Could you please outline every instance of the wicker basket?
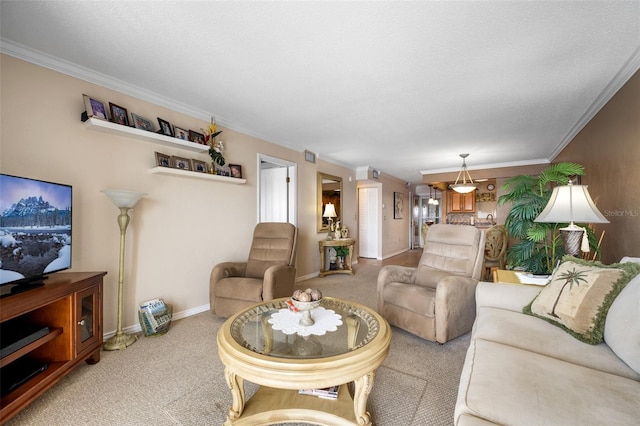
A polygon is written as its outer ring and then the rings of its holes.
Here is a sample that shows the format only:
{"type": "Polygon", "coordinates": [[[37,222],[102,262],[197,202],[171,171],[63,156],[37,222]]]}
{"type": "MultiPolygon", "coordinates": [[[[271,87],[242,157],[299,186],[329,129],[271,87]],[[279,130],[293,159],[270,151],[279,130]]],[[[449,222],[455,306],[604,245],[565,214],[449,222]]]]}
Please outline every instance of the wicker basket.
{"type": "Polygon", "coordinates": [[[157,323],[161,323],[156,327],[154,327],[149,319],[145,314],[145,312],[141,309],[138,310],[139,321],[144,334],[146,337],[164,335],[169,329],[171,323],[172,315],[172,305],[168,304],[165,304],[167,310],[159,315],[155,314],[153,316],[157,323]]]}

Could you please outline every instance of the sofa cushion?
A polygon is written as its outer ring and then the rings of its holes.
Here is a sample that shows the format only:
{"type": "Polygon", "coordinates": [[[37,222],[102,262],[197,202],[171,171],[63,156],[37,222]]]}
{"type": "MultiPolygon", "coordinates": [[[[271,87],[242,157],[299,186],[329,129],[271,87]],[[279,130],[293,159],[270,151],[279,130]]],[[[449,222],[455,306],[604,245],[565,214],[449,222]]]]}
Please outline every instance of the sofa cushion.
{"type": "Polygon", "coordinates": [[[640,415],[640,405],[637,397],[640,393],[640,382],[630,379],[606,373],[499,343],[473,338],[463,368],[455,413],[456,424],[460,424],[462,416],[471,415],[496,424],[545,425],[585,425],[636,424],[640,415]]]}
{"type": "MultiPolygon", "coordinates": [[[[634,278],[620,293],[611,306],[608,313],[605,325],[604,336],[605,341],[611,348],[627,365],[640,374],[640,275],[634,278]]],[[[628,262],[626,261],[640,263],[640,258],[622,258],[621,263],[628,262]]]]}
{"type": "Polygon", "coordinates": [[[503,309],[486,307],[479,307],[472,338],[497,342],[586,367],[640,381],[640,375],[632,369],[624,362],[604,343],[596,345],[589,345],[574,338],[561,329],[533,316],[524,315],[520,313],[503,309]]]}
{"type": "Polygon", "coordinates": [[[386,285],[383,290],[383,298],[386,303],[395,305],[427,317],[435,317],[435,290],[427,287],[396,282],[391,282],[386,285]]]}
{"type": "Polygon", "coordinates": [[[590,344],[597,344],[603,341],[605,320],[609,308],[617,296],[624,287],[639,271],[638,265],[630,263],[623,264],[603,265],[598,262],[588,262],[572,257],[565,257],[563,262],[554,273],[550,281],[531,303],[524,308],[524,313],[535,315],[566,330],[577,339],[590,344]]]}
{"type": "Polygon", "coordinates": [[[262,301],[262,285],[263,281],[261,279],[240,277],[230,277],[223,280],[218,281],[215,288],[215,296],[218,298],[223,298],[238,299],[246,301],[253,301],[257,302],[262,301]]]}

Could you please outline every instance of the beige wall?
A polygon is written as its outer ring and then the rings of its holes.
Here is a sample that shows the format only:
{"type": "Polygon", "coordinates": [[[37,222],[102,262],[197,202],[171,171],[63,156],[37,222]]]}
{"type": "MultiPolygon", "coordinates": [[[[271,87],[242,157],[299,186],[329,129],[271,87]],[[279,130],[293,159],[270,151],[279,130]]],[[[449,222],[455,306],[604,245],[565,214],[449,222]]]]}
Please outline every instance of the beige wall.
{"type": "Polygon", "coordinates": [[[619,261],[624,255],[640,257],[640,193],[634,185],[640,181],[640,75],[638,71],[598,113],[554,160],[554,162],[567,161],[577,162],[585,167],[587,175],[582,177],[582,183],[589,186],[589,192],[600,210],[611,223],[594,226],[598,237],[604,229],[605,235],[602,245],[602,260],[606,263],[619,261]]]}
{"type": "Polygon", "coordinates": [[[140,302],[159,296],[174,305],[174,312],[184,315],[205,309],[208,302],[210,268],[222,261],[241,261],[246,259],[253,229],[257,220],[257,154],[261,153],[295,162],[298,166],[297,186],[299,240],[297,261],[298,277],[314,276],[319,270],[319,254],[317,241],[327,235],[317,233],[316,216],[316,173],[320,171],[343,177],[343,223],[353,231],[357,230],[355,171],[319,160],[317,164],[305,162],[303,153],[285,148],[227,129],[219,136],[225,141],[227,161],[242,165],[247,184],[237,185],[174,176],[152,175],[147,171],[155,165],[154,151],[209,161],[208,156],[115,135],[86,130],[79,117],[84,109],[81,94],[86,93],[107,103],[110,101],[155,121],[158,116],[187,129],[200,129],[208,123],[9,56],[1,55],[1,97],[0,170],[4,173],[30,177],[73,185],[73,271],[108,271],[105,283],[105,333],[113,332],[116,325],[116,314],[119,232],[116,220],[119,211],[100,190],[105,188],[138,190],[148,194],[131,213],[131,222],[127,231],[124,327],[137,325],[136,307],[140,302]]]}
{"type": "Polygon", "coordinates": [[[411,201],[409,197],[409,190],[406,186],[406,182],[381,172],[379,180],[382,184],[382,258],[385,259],[403,252],[409,250],[410,241],[411,201]],[[394,219],[394,195],[395,191],[403,195],[403,213],[401,219],[394,219]]]}

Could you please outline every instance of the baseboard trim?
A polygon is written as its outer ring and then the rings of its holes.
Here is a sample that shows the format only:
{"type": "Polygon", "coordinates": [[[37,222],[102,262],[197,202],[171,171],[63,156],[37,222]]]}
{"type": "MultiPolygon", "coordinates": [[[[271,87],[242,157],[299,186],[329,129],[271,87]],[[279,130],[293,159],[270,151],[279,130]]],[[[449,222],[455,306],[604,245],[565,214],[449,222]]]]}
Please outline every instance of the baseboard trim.
{"type": "MultiPolygon", "coordinates": [[[[172,320],[177,320],[181,319],[201,313],[210,310],[210,304],[206,304],[193,308],[178,312],[173,314],[172,320]]],[[[143,332],[140,324],[133,325],[123,328],[123,332],[129,334],[133,334],[143,332]]],[[[103,335],[103,339],[105,340],[115,335],[117,330],[113,330],[103,335]]]]}
{"type": "Polygon", "coordinates": [[[399,251],[392,253],[388,254],[385,256],[383,256],[382,260],[385,260],[389,258],[406,252],[410,250],[407,248],[408,249],[403,249],[399,251]]]}

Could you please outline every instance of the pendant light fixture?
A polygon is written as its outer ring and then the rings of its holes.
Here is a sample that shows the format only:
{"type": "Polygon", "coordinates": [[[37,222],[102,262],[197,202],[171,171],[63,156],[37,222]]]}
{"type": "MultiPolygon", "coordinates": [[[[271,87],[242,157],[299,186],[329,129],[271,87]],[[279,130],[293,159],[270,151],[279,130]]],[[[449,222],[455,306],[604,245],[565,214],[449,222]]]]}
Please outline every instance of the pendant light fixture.
{"type": "Polygon", "coordinates": [[[470,155],[468,154],[460,154],[460,156],[463,160],[462,167],[458,174],[458,175],[454,184],[449,187],[457,192],[462,194],[472,192],[477,188],[477,184],[474,183],[468,171],[465,159],[470,155]],[[462,181],[460,184],[459,181],[462,174],[462,181]],[[466,181],[468,177],[468,182],[466,181]]]}
{"type": "Polygon", "coordinates": [[[430,189],[429,194],[429,199],[427,203],[430,205],[434,205],[435,206],[439,205],[439,201],[435,197],[436,194],[437,196],[437,190],[433,189],[433,185],[431,184],[429,184],[430,189]],[[432,195],[432,188],[434,192],[434,195],[432,195]]]}

